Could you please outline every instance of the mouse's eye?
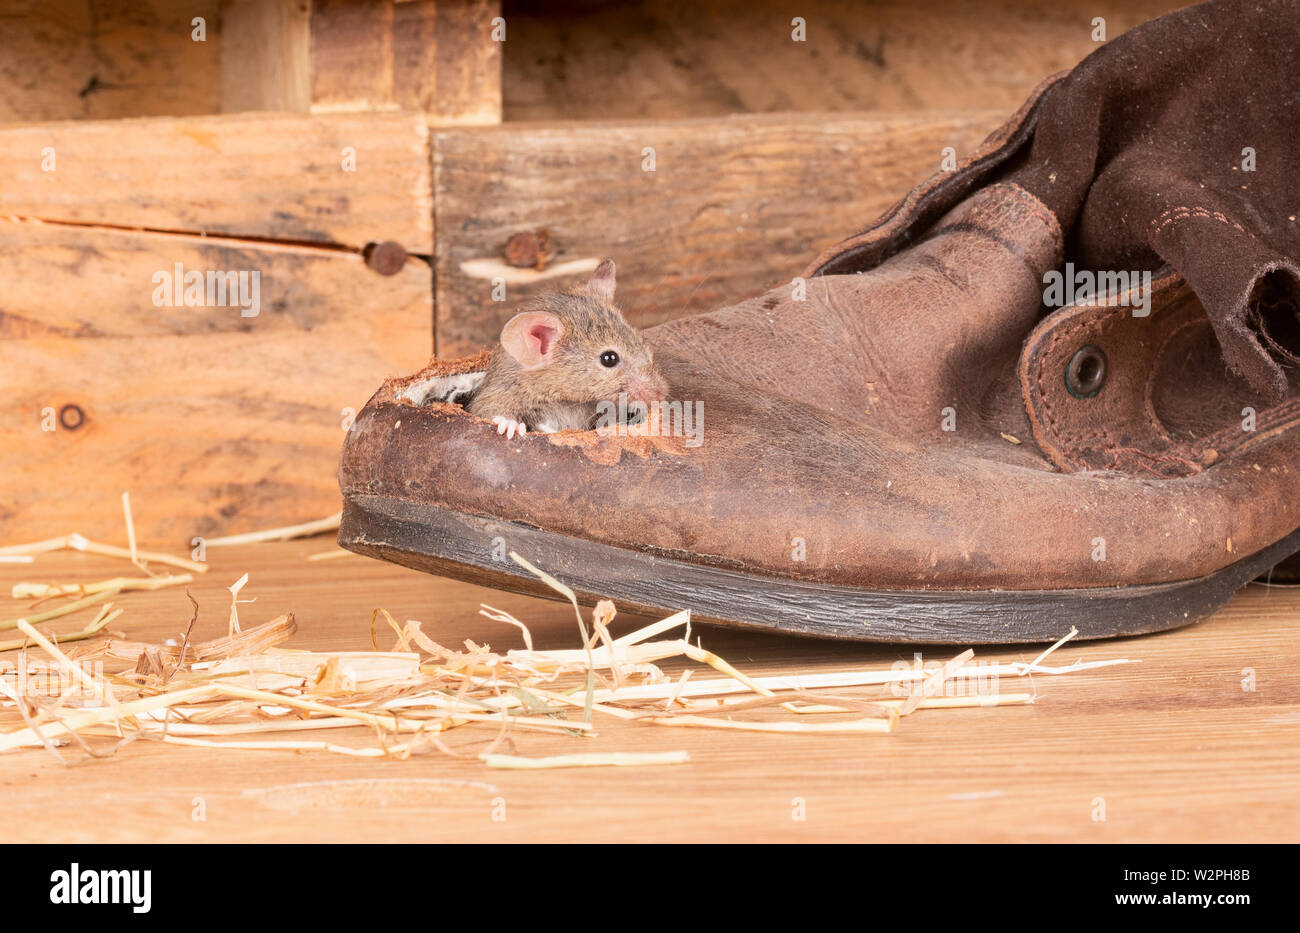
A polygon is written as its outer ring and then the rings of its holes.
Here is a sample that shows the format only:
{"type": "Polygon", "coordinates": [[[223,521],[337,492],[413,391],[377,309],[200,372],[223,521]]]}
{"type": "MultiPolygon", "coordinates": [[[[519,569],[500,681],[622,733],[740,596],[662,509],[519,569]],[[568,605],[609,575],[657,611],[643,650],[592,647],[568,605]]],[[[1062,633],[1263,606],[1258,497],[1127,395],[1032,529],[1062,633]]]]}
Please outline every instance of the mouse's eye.
{"type": "Polygon", "coordinates": [[[599,358],[600,362],[604,367],[611,368],[615,366],[619,363],[620,359],[619,355],[614,350],[605,350],[599,358]]]}

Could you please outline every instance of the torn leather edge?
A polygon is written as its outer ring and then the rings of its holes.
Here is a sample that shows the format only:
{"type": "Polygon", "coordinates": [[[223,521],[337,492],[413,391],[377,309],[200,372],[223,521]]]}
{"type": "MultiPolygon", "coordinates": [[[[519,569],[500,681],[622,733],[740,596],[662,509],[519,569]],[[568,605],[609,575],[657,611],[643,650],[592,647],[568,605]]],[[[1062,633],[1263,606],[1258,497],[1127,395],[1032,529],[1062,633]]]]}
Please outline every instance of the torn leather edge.
{"type": "Polygon", "coordinates": [[[939,171],[917,186],[865,230],[826,249],[802,273],[805,278],[822,275],[855,273],[873,268],[919,239],[924,232],[980,185],[997,168],[1004,164],[1032,138],[1039,111],[1049,91],[1072,72],[1065,70],[1046,79],[1037,86],[1026,101],[1004,125],[990,134],[975,152],[966,158],[951,172],[939,171]]]}

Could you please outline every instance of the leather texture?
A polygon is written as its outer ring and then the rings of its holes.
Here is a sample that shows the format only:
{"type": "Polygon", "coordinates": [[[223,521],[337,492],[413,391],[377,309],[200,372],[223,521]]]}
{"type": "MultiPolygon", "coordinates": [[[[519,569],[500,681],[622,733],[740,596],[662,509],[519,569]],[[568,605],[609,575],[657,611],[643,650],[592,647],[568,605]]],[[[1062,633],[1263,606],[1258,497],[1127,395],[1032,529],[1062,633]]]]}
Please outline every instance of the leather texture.
{"type": "Polygon", "coordinates": [[[506,440],[454,403],[419,401],[409,387],[483,362],[435,360],[423,373],[385,385],[358,416],[343,449],[339,479],[344,496],[375,495],[489,517],[698,564],[805,581],[878,589],[1037,590],[1160,583],[1204,577],[1300,528],[1300,399],[1294,365],[1300,342],[1295,212],[1300,89],[1292,56],[1300,29],[1296,3],[1210,3],[1163,17],[1114,40],[1067,75],[1054,76],[966,162],[921,184],[875,225],[818,256],[802,278],[735,306],[645,331],[676,400],[704,403],[703,444],[691,448],[679,437],[604,437],[584,431],[506,440]],[[1045,307],[1045,277],[1068,263],[1083,269],[1151,272],[1149,291],[1114,290],[1099,300],[1045,307]],[[1106,364],[1096,393],[1073,391],[1072,362],[1099,349],[1106,364]],[[1244,146],[1257,146],[1259,173],[1243,184],[1234,169],[1244,146]],[[1265,79],[1257,72],[1283,63],[1287,73],[1265,79]]]}

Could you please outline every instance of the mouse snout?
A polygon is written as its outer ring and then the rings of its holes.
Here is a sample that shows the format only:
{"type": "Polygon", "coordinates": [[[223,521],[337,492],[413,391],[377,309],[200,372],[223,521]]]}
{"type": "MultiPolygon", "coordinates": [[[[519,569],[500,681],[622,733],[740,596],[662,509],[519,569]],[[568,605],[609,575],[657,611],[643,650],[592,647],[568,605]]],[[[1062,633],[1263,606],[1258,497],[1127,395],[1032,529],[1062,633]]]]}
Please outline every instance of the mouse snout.
{"type": "Polygon", "coordinates": [[[625,384],[624,390],[630,400],[648,402],[666,399],[668,392],[668,386],[665,379],[657,372],[648,372],[631,375],[625,384]]]}

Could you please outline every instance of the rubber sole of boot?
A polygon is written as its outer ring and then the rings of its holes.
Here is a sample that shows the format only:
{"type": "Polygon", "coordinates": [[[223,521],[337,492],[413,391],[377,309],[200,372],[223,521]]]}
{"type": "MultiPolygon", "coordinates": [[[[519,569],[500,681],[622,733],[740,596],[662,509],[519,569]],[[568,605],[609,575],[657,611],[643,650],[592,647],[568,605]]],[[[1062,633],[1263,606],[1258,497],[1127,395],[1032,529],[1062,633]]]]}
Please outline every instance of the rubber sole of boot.
{"type": "Polygon", "coordinates": [[[535,527],[382,497],[359,495],[346,499],[338,539],[342,548],[430,573],[526,594],[557,598],[557,594],[507,557],[505,550],[516,552],[571,587],[584,601],[610,597],[624,610],[657,616],[689,608],[693,620],[799,636],[866,642],[975,645],[1054,641],[1076,626],[1082,640],[1143,634],[1186,626],[1218,611],[1237,589],[1300,550],[1300,529],[1270,546],[1204,577],[1158,584],[1046,590],[873,590],[805,582],[704,566],[543,531],[535,527]]]}

